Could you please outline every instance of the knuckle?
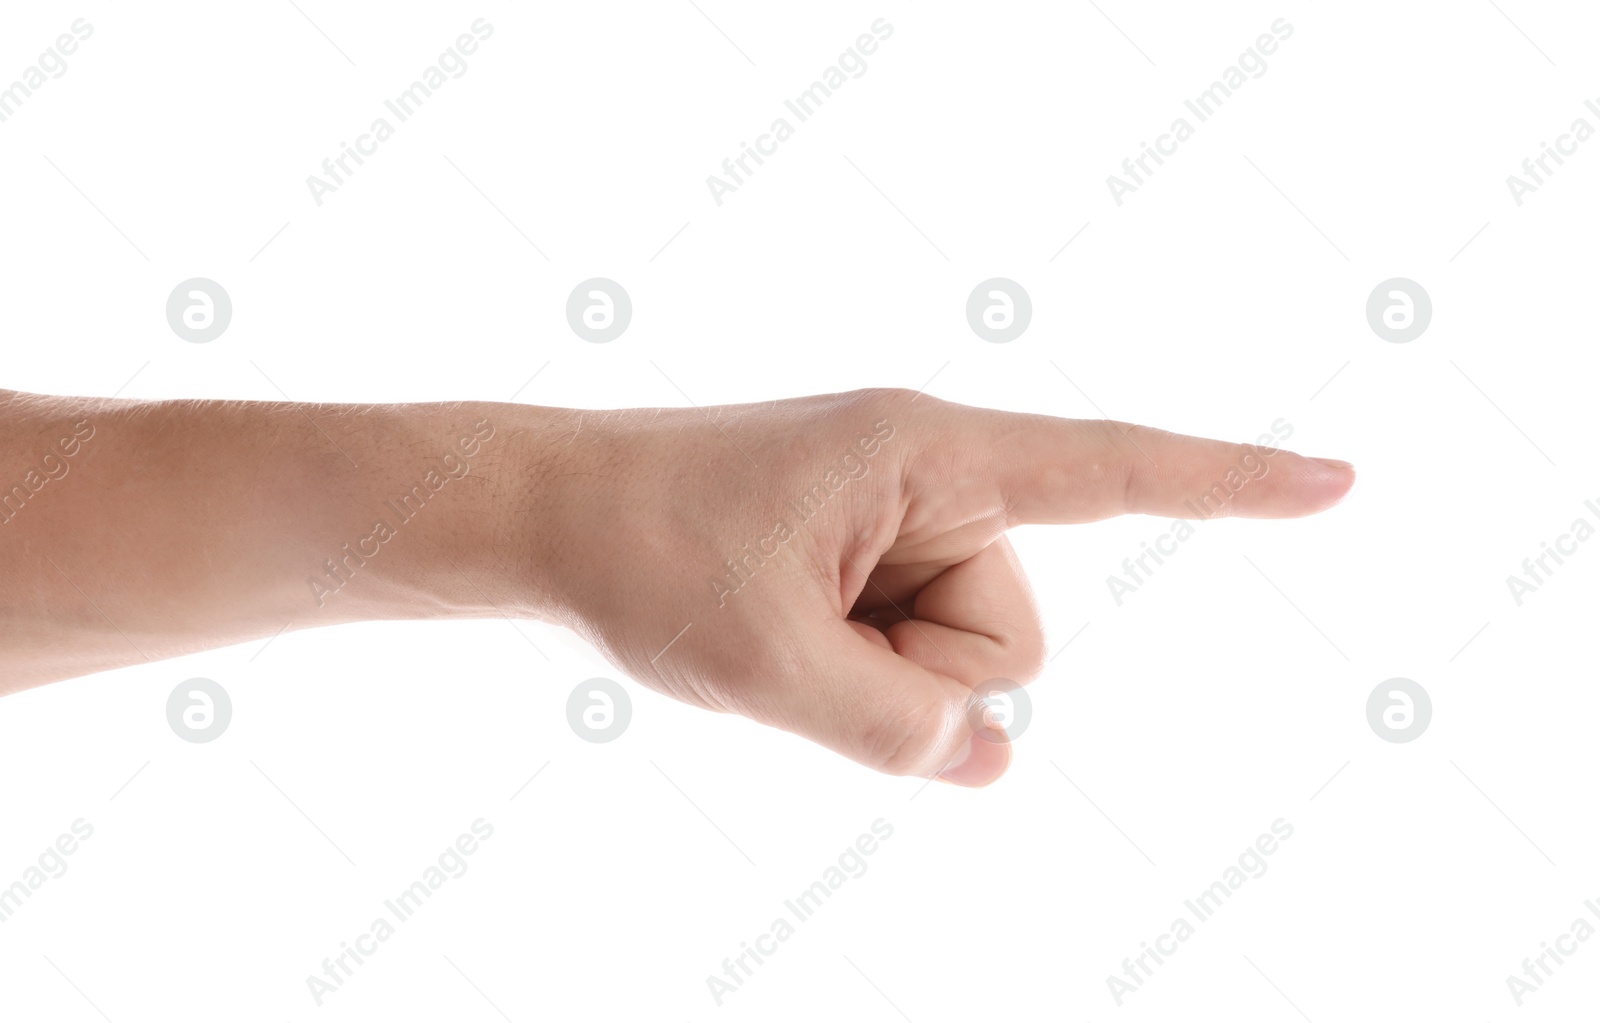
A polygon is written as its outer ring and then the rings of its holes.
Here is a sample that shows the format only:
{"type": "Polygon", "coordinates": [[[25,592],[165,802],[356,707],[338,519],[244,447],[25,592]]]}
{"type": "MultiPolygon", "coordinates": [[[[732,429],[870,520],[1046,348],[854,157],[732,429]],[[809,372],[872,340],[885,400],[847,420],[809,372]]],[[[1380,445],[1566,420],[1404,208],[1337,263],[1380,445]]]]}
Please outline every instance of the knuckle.
{"type": "Polygon", "coordinates": [[[867,403],[882,405],[891,405],[903,403],[908,403],[920,393],[904,387],[867,387],[850,392],[851,396],[867,403]]]}

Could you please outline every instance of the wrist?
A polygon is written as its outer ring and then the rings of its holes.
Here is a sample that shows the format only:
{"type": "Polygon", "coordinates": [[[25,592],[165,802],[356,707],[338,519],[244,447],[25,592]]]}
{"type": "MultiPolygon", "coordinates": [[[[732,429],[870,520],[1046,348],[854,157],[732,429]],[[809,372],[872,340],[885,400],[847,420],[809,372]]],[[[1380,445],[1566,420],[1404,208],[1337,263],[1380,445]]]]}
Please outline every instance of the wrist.
{"type": "Polygon", "coordinates": [[[493,445],[486,444],[482,465],[490,483],[473,515],[478,517],[470,531],[477,549],[467,559],[481,570],[472,574],[489,602],[485,612],[534,619],[567,626],[577,625],[576,582],[599,555],[579,537],[594,510],[596,485],[610,469],[609,459],[595,457],[596,448],[610,431],[596,421],[607,418],[603,412],[485,402],[478,413],[495,426],[493,445]]]}
{"type": "Polygon", "coordinates": [[[329,621],[510,617],[550,619],[557,610],[543,530],[547,501],[540,478],[562,411],[501,403],[461,402],[361,408],[346,406],[311,412],[328,443],[307,458],[328,500],[302,518],[300,550],[308,571],[298,592],[329,621]],[[345,457],[330,456],[329,444],[345,457]]]}

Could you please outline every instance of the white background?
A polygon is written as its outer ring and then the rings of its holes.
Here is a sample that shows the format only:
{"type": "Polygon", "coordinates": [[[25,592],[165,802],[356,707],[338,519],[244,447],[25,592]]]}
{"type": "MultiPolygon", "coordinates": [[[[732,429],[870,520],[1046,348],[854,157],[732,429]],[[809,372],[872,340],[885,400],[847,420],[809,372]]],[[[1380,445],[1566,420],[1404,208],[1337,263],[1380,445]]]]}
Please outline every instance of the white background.
{"type": "Polygon", "coordinates": [[[878,776],[794,737],[678,705],[630,683],[634,722],[617,742],[586,744],[567,727],[566,695],[585,678],[617,673],[574,639],[536,623],[373,625],[314,631],[44,687],[0,703],[0,885],[11,883],[80,816],[95,833],[0,931],[0,1010],[8,1020],[719,1019],[1571,1019],[1600,994],[1600,940],[1584,944],[1518,1009],[1505,983],[1599,898],[1593,624],[1600,543],[1588,543],[1519,608],[1505,581],[1600,498],[1593,454],[1595,140],[1517,206],[1504,181],[1598,97],[1595,11],[1575,3],[1137,5],[1119,0],[961,5],[518,4],[129,4],[8,5],[0,38],[0,84],[19,74],[80,16],[94,35],[0,127],[4,386],[46,393],[361,401],[472,398],[594,408],[723,403],[896,384],[957,401],[1251,440],[1284,417],[1296,451],[1354,461],[1360,478],[1342,506],[1310,520],[1210,522],[1119,608],[1104,581],[1168,523],[1143,517],[1013,534],[1041,599],[1054,652],[1009,775],[984,791],[878,776]],[[495,28],[469,63],[319,208],[304,183],[481,16],[495,28]],[[881,16],[893,37],[720,208],[704,183],[881,16]],[[1294,31],[1253,78],[1120,208],[1105,182],[1281,17],[1294,31]],[[305,984],[480,816],[495,835],[319,1009],[305,984]],[[1280,817],[1294,837],[1119,1008],[1106,983],[1280,817]],[[894,835],[719,1008],[706,984],[880,817],[894,835]],[[232,727],[207,745],[179,741],[164,718],[168,692],[195,675],[217,680],[233,697],[232,727]],[[1386,343],[1366,325],[1367,293],[1395,275],[1418,280],[1433,298],[1433,324],[1411,344],[1386,343]],[[635,318],[619,341],[590,345],[567,328],[566,294],[593,275],[625,285],[635,318]],[[195,275],[227,287],[235,319],[219,341],[189,345],[165,323],[167,293],[195,275]],[[980,341],[962,312],[976,282],[1014,278],[1032,295],[1033,324],[1009,345],[980,341]],[[1368,693],[1397,675],[1427,688],[1435,717],[1417,741],[1383,742],[1365,720],[1368,693]]]}

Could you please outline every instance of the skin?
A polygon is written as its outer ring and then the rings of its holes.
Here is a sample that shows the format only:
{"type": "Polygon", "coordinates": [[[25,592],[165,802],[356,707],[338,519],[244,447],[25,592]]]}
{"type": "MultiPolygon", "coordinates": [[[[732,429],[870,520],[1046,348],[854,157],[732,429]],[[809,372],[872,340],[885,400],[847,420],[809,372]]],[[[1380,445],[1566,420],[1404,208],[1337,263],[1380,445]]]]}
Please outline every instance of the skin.
{"type": "MultiPolygon", "coordinates": [[[[1076,524],[1132,512],[1179,518],[1239,465],[1260,465],[1263,449],[1106,421],[1061,419],[967,407],[904,390],[876,389],[735,407],[585,411],[478,402],[375,406],[275,402],[106,400],[0,392],[0,620],[0,693],[304,628],[373,619],[531,618],[572,628],[635,680],[688,703],[789,730],[876,770],[980,787],[1000,777],[1011,759],[1010,743],[973,694],[996,677],[1026,682],[1040,673],[1048,653],[1036,602],[1005,533],[1018,524],[1076,524]],[[416,484],[409,522],[394,506],[416,484]]],[[[1277,451],[1267,472],[1231,494],[1221,515],[1299,517],[1337,504],[1355,481],[1349,464],[1277,451]]]]}

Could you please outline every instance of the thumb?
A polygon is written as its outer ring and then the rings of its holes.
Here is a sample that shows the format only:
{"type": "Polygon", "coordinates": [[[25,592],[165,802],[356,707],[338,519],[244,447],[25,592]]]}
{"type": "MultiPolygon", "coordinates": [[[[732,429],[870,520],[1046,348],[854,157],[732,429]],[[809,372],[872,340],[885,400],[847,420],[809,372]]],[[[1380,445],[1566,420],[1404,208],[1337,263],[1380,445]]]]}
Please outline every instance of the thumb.
{"type": "Polygon", "coordinates": [[[846,620],[822,623],[824,634],[812,648],[817,653],[802,670],[812,675],[812,685],[783,686],[785,727],[862,764],[888,774],[933,777],[962,786],[977,787],[996,781],[1012,760],[1009,738],[984,715],[984,706],[973,690],[956,679],[928,670],[860,632],[846,620]]]}

